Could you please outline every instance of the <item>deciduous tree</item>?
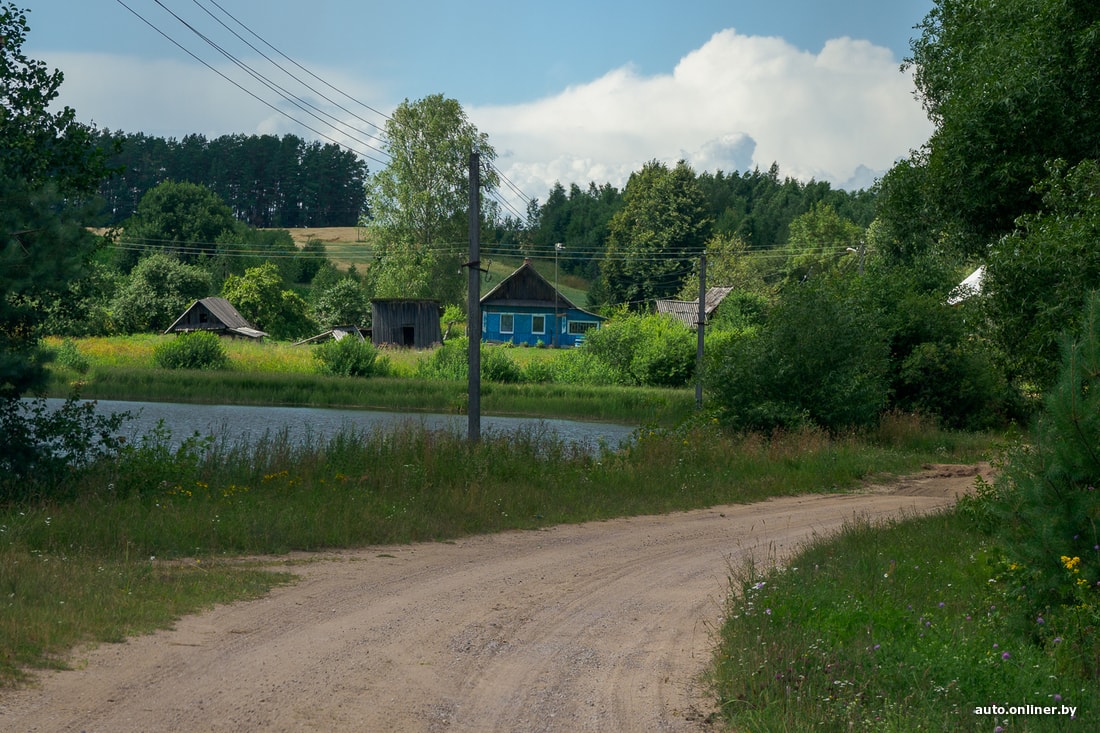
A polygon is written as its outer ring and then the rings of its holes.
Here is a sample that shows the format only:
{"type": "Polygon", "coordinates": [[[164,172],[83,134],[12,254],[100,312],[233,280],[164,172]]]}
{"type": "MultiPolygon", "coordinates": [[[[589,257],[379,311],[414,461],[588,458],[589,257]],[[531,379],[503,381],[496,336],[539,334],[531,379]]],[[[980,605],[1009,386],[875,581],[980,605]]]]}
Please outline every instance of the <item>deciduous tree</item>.
{"type": "Polygon", "coordinates": [[[459,271],[467,248],[469,189],[468,172],[470,153],[479,150],[482,163],[481,186],[486,192],[497,186],[497,177],[490,165],[496,156],[486,134],[478,132],[458,102],[435,94],[420,100],[399,105],[386,125],[386,150],[392,162],[369,179],[367,190],[377,260],[373,267],[377,297],[429,297],[452,303],[462,300],[463,275],[459,271]]]}
{"type": "Polygon", "coordinates": [[[64,291],[68,283],[80,276],[95,246],[95,239],[84,228],[73,203],[88,195],[108,172],[89,128],[76,121],[75,111],[67,106],[57,111],[53,105],[64,77],[60,71],[49,71],[43,62],[28,58],[21,50],[29,31],[26,13],[11,3],[0,3],[0,204],[0,398],[15,398],[44,384],[46,354],[39,347],[40,326],[46,314],[35,304],[40,298],[64,291]]]}

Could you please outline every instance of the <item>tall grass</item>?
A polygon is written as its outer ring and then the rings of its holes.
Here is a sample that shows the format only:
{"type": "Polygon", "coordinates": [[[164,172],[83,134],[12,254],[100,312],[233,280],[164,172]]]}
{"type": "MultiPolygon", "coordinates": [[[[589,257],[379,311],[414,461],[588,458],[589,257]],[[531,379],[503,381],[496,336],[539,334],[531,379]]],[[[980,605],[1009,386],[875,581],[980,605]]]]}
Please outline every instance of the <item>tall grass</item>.
{"type": "MultiPolygon", "coordinates": [[[[54,664],[63,650],[85,640],[112,640],[212,602],[206,587],[232,586],[237,569],[217,560],[242,555],[445,539],[471,534],[749,501],[780,494],[845,490],[873,473],[908,471],[929,460],[973,460],[983,448],[982,440],[948,433],[941,436],[938,454],[911,450],[901,441],[836,440],[810,432],[763,438],[726,436],[711,424],[673,430],[647,430],[629,447],[615,451],[568,444],[540,428],[509,435],[490,434],[474,445],[458,434],[407,427],[370,434],[349,430],[329,438],[292,442],[282,433],[248,444],[210,437],[176,441],[162,429],[76,475],[62,495],[76,498],[0,507],[0,599],[5,599],[0,626],[0,681],[17,679],[24,665],[54,664]],[[35,621],[45,611],[67,614],[57,623],[35,621]],[[145,604],[162,605],[154,620],[142,621],[145,604]]],[[[277,580],[247,575],[242,587],[256,593],[277,580]]]]}
{"type": "Polygon", "coordinates": [[[781,568],[751,562],[733,571],[733,588],[715,661],[713,683],[725,720],[735,730],[770,731],[1059,731],[1092,729],[1100,707],[1100,690],[1093,681],[1070,674],[1057,658],[1063,640],[1052,635],[1041,642],[1010,624],[1011,603],[991,580],[997,576],[995,558],[981,533],[954,511],[928,517],[873,526],[865,522],[850,523],[839,537],[815,540],[781,568]],[[1058,708],[1058,714],[1012,713],[1011,709],[1029,705],[1058,708]],[[1076,719],[1062,713],[1062,705],[1076,707],[1076,719]],[[1004,707],[1004,714],[992,714],[991,706],[1004,707]]]}

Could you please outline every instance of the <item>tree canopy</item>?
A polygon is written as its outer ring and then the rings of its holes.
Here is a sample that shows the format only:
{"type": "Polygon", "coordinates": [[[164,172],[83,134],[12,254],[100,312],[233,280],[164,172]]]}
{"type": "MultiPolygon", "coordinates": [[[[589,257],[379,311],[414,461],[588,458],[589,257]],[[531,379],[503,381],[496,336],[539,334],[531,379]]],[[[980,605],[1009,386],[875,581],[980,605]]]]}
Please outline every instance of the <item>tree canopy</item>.
{"type": "Polygon", "coordinates": [[[471,151],[479,151],[483,167],[480,184],[485,191],[497,187],[497,177],[490,165],[496,156],[486,134],[478,132],[457,101],[434,94],[415,102],[403,101],[386,123],[386,150],[391,163],[370,177],[367,186],[370,220],[378,258],[372,270],[377,297],[430,297],[457,303],[462,295],[462,277],[459,270],[468,237],[469,161],[471,151]]]}
{"type": "Polygon", "coordinates": [[[95,246],[95,239],[82,226],[73,204],[89,194],[107,173],[101,152],[92,143],[91,129],[75,121],[75,111],[68,107],[52,109],[64,76],[58,71],[49,71],[43,62],[28,58],[21,50],[29,31],[26,14],[10,2],[0,4],[0,199],[4,204],[0,209],[0,397],[11,398],[40,387],[45,381],[45,353],[38,347],[39,328],[47,314],[37,304],[42,297],[67,290],[67,284],[81,273],[95,246]]]}
{"type": "Polygon", "coordinates": [[[941,227],[963,252],[980,254],[991,240],[1012,230],[1016,217],[1037,210],[1041,197],[1031,187],[1045,177],[1046,162],[1060,158],[1074,165],[1084,159],[1100,157],[1100,5],[1082,0],[939,0],[921,24],[906,66],[912,68],[919,96],[936,128],[927,145],[914,156],[914,163],[928,169],[923,191],[940,217],[941,227]]]}

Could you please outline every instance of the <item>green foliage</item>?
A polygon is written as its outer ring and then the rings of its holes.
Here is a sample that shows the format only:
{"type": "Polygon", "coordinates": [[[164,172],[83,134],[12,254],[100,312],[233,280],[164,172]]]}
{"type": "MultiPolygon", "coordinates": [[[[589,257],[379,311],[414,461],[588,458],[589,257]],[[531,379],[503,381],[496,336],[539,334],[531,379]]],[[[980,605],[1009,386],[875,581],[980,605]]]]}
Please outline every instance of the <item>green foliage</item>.
{"type": "Polygon", "coordinates": [[[120,263],[126,270],[135,263],[142,252],[162,252],[170,254],[185,262],[196,263],[202,258],[216,255],[218,241],[243,228],[236,220],[231,209],[210,189],[194,183],[165,181],[147,192],[142,198],[133,217],[125,223],[122,243],[128,247],[119,251],[120,263]]]}
{"type": "Polygon", "coordinates": [[[71,397],[56,409],[51,409],[44,400],[0,399],[0,506],[17,502],[48,501],[71,497],[71,493],[79,483],[80,473],[97,462],[117,456],[124,442],[117,432],[130,416],[127,412],[99,416],[93,402],[83,402],[71,397]]]}
{"type": "Polygon", "coordinates": [[[336,376],[359,377],[380,376],[388,373],[388,363],[386,359],[379,360],[378,349],[371,343],[349,335],[337,341],[332,339],[314,347],[312,354],[320,373],[336,376]]]}
{"type": "Polygon", "coordinates": [[[790,223],[788,232],[786,274],[787,280],[796,282],[813,277],[819,277],[835,271],[844,263],[851,264],[853,255],[857,260],[851,269],[863,268],[858,258],[862,258],[864,230],[854,223],[841,217],[831,205],[826,203],[816,203],[805,213],[796,218],[790,223]]]}
{"type": "Polygon", "coordinates": [[[693,170],[683,160],[671,170],[662,163],[652,161],[630,177],[623,194],[623,206],[610,221],[606,257],[601,263],[601,277],[605,288],[602,294],[606,302],[613,305],[626,304],[635,309],[657,298],[670,297],[679,291],[689,272],[684,266],[683,260],[700,255],[710,235],[712,222],[707,216],[704,197],[693,170]]]}
{"type": "Polygon", "coordinates": [[[174,339],[158,345],[153,351],[153,362],[157,367],[165,369],[226,369],[229,365],[229,359],[219,336],[208,330],[181,334],[174,339]]]}
{"type": "Polygon", "coordinates": [[[887,403],[887,340],[872,315],[855,306],[855,302],[840,297],[825,284],[810,283],[787,290],[754,337],[732,339],[710,359],[704,379],[725,423],[738,430],[773,430],[811,424],[833,431],[873,424],[887,403]]]}
{"type": "Polygon", "coordinates": [[[1014,232],[998,241],[990,249],[983,287],[984,303],[994,339],[1000,346],[1014,375],[1044,389],[1050,386],[1058,372],[1061,334],[1076,330],[1080,321],[1083,294],[1100,287],[1100,255],[1097,244],[1100,240],[1100,160],[1086,160],[1071,168],[1063,161],[1055,161],[1048,169],[1049,176],[1034,189],[1044,198],[1041,211],[1021,217],[1014,232]]]}
{"type": "MultiPolygon", "coordinates": [[[[1008,714],[1012,706],[1074,706],[1079,721],[1093,719],[1100,701],[1094,678],[1063,667],[1060,656],[1072,640],[1067,637],[1041,645],[1009,622],[996,583],[990,583],[990,552],[982,536],[954,512],[874,526],[865,521],[850,523],[837,537],[817,538],[780,565],[768,566],[771,558],[735,568],[711,678],[726,724],[732,730],[773,731],[935,731],[1014,730],[1058,732],[1075,727],[1066,715],[1008,714]],[[992,705],[1004,706],[1004,715],[975,711],[992,705]]],[[[1031,618],[1031,629],[1044,628],[1043,619],[1031,618]]]]}
{"type": "Polygon", "coordinates": [[[609,320],[598,330],[590,333],[586,338],[583,349],[603,363],[618,376],[618,383],[626,385],[681,387],[688,383],[694,374],[696,353],[696,338],[693,332],[678,320],[662,314],[626,314],[609,320]]]}
{"type": "Polygon", "coordinates": [[[222,294],[245,318],[257,328],[278,339],[300,338],[308,335],[316,328],[307,315],[307,306],[303,298],[295,292],[284,287],[284,282],[277,266],[270,262],[266,262],[258,267],[248,268],[242,276],[230,275],[223,284],[222,294]]]}
{"type": "MultiPolygon", "coordinates": [[[[459,381],[466,380],[468,376],[468,339],[464,337],[449,340],[429,356],[419,361],[416,368],[416,376],[420,378],[459,381]]],[[[480,347],[481,377],[486,380],[501,383],[513,383],[521,381],[524,371],[508,356],[507,347],[482,344],[480,347]]]]}
{"type": "Polygon", "coordinates": [[[482,162],[481,187],[486,193],[497,186],[497,176],[491,165],[496,156],[486,134],[478,132],[457,101],[435,94],[414,102],[403,101],[386,123],[386,150],[391,163],[368,179],[367,194],[377,258],[372,270],[376,297],[431,297],[446,303],[461,301],[465,273],[459,271],[466,251],[463,245],[468,235],[467,213],[469,202],[469,152],[479,150],[482,162]]]}
{"type": "MultiPolygon", "coordinates": [[[[1078,339],[1065,342],[1062,366],[1057,382],[1047,396],[1030,445],[1018,447],[1009,453],[992,491],[987,496],[1000,514],[995,530],[1014,572],[1006,578],[1022,607],[1020,617],[1027,619],[1047,612],[1074,607],[1083,612],[1093,632],[1100,621],[1100,401],[1100,295],[1093,293],[1089,298],[1078,339]]],[[[1100,675],[1100,644],[1093,635],[1090,666],[1094,675],[1100,675]]]]}
{"type": "Polygon", "coordinates": [[[980,317],[974,301],[952,306],[946,303],[946,293],[958,283],[958,269],[940,257],[915,254],[907,264],[871,259],[864,277],[844,280],[843,288],[856,307],[872,315],[887,340],[890,356],[887,373],[891,408],[908,412],[917,412],[940,421],[946,428],[979,430],[988,429],[1019,417],[1023,407],[1017,392],[1011,389],[988,341],[978,338],[971,333],[980,317]]]}
{"type": "Polygon", "coordinates": [[[345,325],[363,326],[371,322],[371,305],[367,293],[361,284],[353,279],[345,277],[321,291],[315,296],[311,308],[312,319],[324,328],[345,325]]]}
{"type": "Polygon", "coordinates": [[[74,341],[70,339],[64,339],[56,351],[56,362],[62,366],[72,370],[80,374],[86,374],[90,367],[90,363],[87,357],[81,354],[74,341]]]}
{"type": "Polygon", "coordinates": [[[101,152],[93,145],[90,128],[76,122],[76,111],[66,106],[59,110],[55,104],[64,75],[57,71],[50,72],[44,63],[25,56],[21,50],[29,31],[26,14],[11,2],[0,3],[0,138],[0,370],[0,399],[8,399],[43,387],[46,377],[43,367],[49,357],[38,345],[42,325],[48,316],[45,304],[58,300],[70,282],[79,279],[94,248],[94,237],[84,229],[78,206],[106,173],[101,152]]]}
{"type": "Polygon", "coordinates": [[[210,295],[210,275],[200,266],[185,264],[169,254],[157,253],[144,258],[135,266],[111,303],[110,307],[114,330],[119,333],[133,333],[151,330],[161,332],[170,326],[194,301],[210,295]]]}
{"type": "Polygon", "coordinates": [[[940,231],[948,233],[966,251],[980,257],[988,243],[1012,230],[1015,218],[1035,210],[1040,200],[1031,187],[1044,176],[1046,162],[1061,157],[1073,165],[1096,154],[1100,140],[1100,112],[1096,103],[1096,91],[1100,86],[1100,12],[1094,3],[1041,0],[939,0],[921,24],[906,65],[912,66],[918,91],[936,128],[917,163],[928,169],[924,188],[940,231]]]}
{"type": "MultiPolygon", "coordinates": [[[[49,71],[45,63],[25,56],[21,50],[29,32],[26,13],[11,2],[3,2],[0,6],[0,97],[4,101],[0,124],[0,181],[39,190],[48,181],[65,196],[88,196],[109,172],[104,163],[104,153],[95,145],[92,128],[76,121],[76,111],[68,106],[58,108],[56,103],[64,77],[59,70],[49,71]]],[[[7,203],[9,192],[5,189],[3,199],[7,203]]]]}

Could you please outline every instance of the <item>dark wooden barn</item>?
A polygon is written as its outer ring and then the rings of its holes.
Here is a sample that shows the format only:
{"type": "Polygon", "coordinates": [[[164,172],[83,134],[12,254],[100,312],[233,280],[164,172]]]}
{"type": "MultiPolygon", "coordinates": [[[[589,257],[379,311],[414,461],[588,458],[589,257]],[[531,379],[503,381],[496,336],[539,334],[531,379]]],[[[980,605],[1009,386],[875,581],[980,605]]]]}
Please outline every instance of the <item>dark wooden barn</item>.
{"type": "Polygon", "coordinates": [[[380,299],[371,301],[372,313],[372,344],[377,345],[392,345],[416,348],[429,348],[442,342],[440,322],[441,313],[440,302],[433,300],[392,299],[380,299]]]}

